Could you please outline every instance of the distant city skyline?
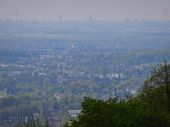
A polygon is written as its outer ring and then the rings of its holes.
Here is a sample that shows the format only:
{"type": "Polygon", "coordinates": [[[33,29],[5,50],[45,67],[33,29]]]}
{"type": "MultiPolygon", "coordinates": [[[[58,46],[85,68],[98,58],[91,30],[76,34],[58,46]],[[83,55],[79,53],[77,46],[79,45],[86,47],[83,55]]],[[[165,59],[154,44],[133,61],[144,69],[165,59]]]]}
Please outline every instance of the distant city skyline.
{"type": "Polygon", "coordinates": [[[133,20],[170,20],[170,0],[0,0],[0,19],[3,20],[8,20],[6,19],[15,20],[54,20],[52,21],[61,20],[96,20],[124,20],[128,19],[133,20]]]}

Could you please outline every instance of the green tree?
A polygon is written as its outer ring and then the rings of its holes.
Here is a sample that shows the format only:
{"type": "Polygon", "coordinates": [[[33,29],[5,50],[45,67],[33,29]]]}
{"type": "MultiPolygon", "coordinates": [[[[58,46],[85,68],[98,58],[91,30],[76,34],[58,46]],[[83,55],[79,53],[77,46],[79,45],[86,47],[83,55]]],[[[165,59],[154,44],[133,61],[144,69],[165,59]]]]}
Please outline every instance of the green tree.
{"type": "Polygon", "coordinates": [[[154,70],[147,80],[146,80],[143,88],[140,94],[141,98],[150,103],[153,107],[158,108],[164,109],[165,110],[169,112],[170,112],[170,64],[167,64],[165,60],[164,64],[160,65],[159,66],[158,68],[154,69],[154,70]]]}
{"type": "Polygon", "coordinates": [[[145,83],[143,88],[141,92],[137,97],[130,98],[129,100],[110,99],[106,101],[88,98],[85,98],[83,104],[82,102],[82,107],[83,109],[77,119],[70,122],[65,125],[65,127],[169,127],[170,123],[170,117],[169,108],[169,91],[170,65],[167,65],[166,62],[164,64],[155,69],[151,75],[145,83]]]}

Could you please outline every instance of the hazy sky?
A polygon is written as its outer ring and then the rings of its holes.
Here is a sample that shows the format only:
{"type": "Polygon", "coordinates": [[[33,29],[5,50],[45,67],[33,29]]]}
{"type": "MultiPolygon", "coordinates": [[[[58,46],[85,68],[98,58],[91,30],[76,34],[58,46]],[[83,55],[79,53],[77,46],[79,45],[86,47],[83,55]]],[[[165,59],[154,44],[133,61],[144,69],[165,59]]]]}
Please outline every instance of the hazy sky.
{"type": "Polygon", "coordinates": [[[170,0],[0,0],[0,19],[16,19],[16,13],[18,13],[18,17],[19,19],[30,20],[36,19],[37,20],[57,20],[58,15],[62,15],[63,19],[68,20],[87,20],[90,15],[94,18],[98,20],[116,20],[133,19],[137,19],[142,20],[140,19],[145,18],[147,20],[166,20],[166,19],[170,20],[170,0]]]}

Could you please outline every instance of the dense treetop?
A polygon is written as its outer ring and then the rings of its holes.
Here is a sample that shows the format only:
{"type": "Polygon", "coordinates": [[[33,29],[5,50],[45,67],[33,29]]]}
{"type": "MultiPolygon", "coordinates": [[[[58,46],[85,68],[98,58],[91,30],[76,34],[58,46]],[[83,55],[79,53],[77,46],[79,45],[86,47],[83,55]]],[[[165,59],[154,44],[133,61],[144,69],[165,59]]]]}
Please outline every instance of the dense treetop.
{"type": "Polygon", "coordinates": [[[70,122],[65,125],[65,127],[169,127],[170,123],[169,96],[170,92],[170,65],[165,62],[164,65],[161,65],[153,71],[153,72],[146,81],[143,88],[140,92],[136,97],[129,98],[128,100],[120,100],[115,98],[113,99],[106,100],[106,101],[89,98],[85,98],[83,103],[82,104],[83,109],[77,119],[70,122]]]}

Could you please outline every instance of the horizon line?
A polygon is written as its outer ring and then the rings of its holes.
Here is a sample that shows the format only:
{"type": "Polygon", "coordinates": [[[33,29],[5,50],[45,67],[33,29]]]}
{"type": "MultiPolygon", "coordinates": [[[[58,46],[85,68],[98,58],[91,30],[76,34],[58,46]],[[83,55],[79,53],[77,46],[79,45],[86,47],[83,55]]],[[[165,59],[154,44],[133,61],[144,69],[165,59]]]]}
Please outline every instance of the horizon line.
{"type": "Polygon", "coordinates": [[[151,19],[153,20],[149,19],[151,20],[147,19],[149,20],[145,19],[128,19],[112,20],[106,20],[108,19],[104,20],[99,19],[87,20],[89,19],[85,20],[72,19],[68,19],[62,20],[64,19],[60,20],[54,20],[50,19],[44,20],[37,20],[35,19],[29,20],[17,19],[19,20],[9,19],[0,19],[0,22],[170,22],[170,19],[164,20],[166,19],[158,20],[160,19],[155,20],[151,19]]]}

